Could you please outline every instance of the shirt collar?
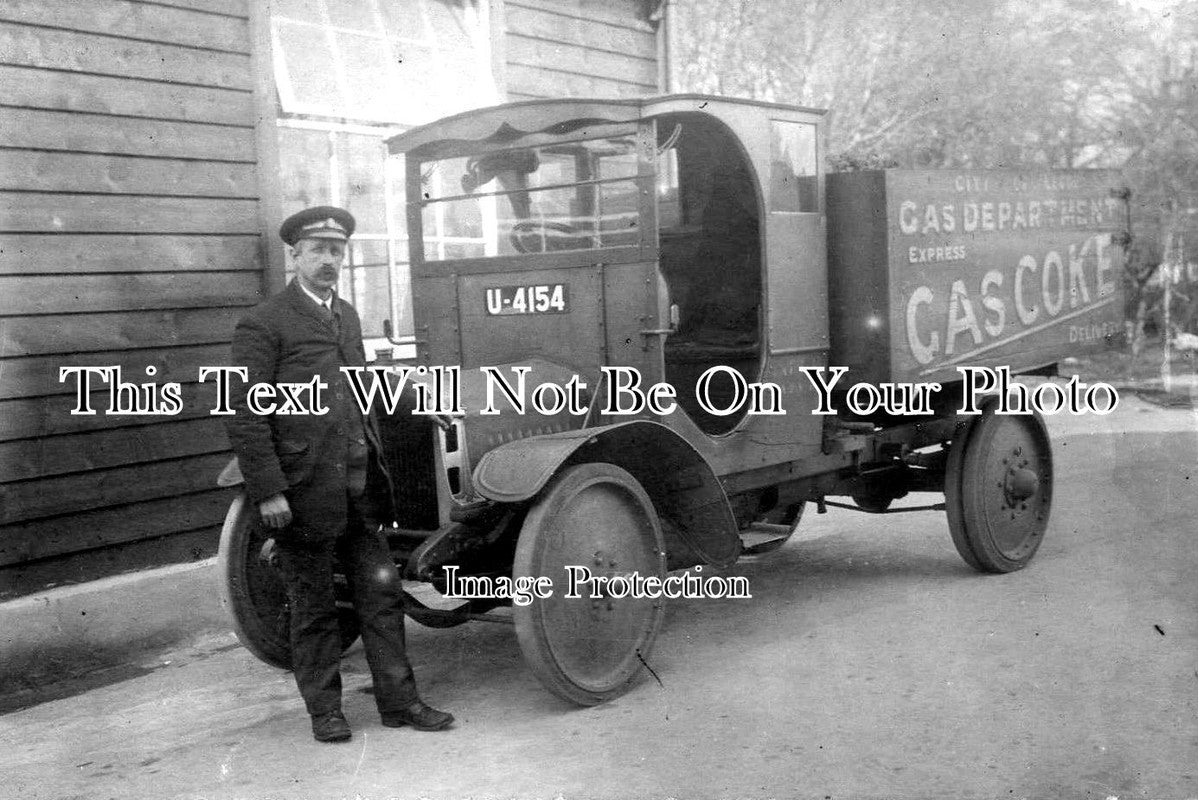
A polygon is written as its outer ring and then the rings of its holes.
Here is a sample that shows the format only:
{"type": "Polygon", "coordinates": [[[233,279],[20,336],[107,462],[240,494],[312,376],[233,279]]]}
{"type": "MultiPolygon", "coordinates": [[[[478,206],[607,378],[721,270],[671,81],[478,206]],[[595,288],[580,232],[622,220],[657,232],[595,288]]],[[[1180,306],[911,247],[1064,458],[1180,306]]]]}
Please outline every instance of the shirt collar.
{"type": "MultiPolygon", "coordinates": [[[[300,289],[318,306],[325,306],[327,303],[312,292],[296,277],[300,289]]],[[[336,297],[336,293],[334,290],[327,301],[329,310],[333,310],[333,306],[336,297]]]]}

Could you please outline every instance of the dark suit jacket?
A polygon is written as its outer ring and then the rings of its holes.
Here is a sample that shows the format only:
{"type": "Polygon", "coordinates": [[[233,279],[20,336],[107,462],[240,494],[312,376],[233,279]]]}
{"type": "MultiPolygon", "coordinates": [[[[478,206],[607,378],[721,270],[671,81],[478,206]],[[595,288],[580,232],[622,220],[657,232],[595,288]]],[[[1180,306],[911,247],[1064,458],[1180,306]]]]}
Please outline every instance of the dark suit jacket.
{"type": "MultiPolygon", "coordinates": [[[[295,279],[285,289],[252,309],[236,326],[232,346],[233,365],[247,367],[248,384],[240,390],[233,388],[231,405],[235,412],[226,422],[230,442],[238,458],[249,499],[256,503],[283,491],[289,499],[297,527],[309,535],[334,535],[344,528],[346,516],[346,470],[352,446],[369,444],[377,457],[379,450],[377,435],[369,419],[359,426],[355,421],[363,419],[340,367],[366,364],[359,317],[351,305],[337,297],[334,311],[341,317],[339,326],[326,319],[321,309],[302,290],[295,279]],[[321,398],[328,414],[252,414],[246,403],[246,390],[254,383],[307,383],[318,374],[328,386],[321,398]]],[[[304,399],[310,405],[313,398],[305,391],[304,399]]]]}

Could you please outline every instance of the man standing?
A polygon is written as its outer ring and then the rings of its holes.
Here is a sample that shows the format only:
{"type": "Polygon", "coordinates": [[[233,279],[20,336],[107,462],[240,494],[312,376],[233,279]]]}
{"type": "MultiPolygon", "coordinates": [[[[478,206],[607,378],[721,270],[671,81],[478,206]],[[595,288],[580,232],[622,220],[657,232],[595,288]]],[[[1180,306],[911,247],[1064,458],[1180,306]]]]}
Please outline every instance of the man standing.
{"type": "Polygon", "coordinates": [[[286,288],[250,311],[237,325],[232,345],[233,364],[248,368],[248,384],[310,383],[316,376],[329,388],[322,398],[327,414],[251,413],[244,394],[233,402],[234,415],[228,418],[228,435],[241,466],[249,499],[258,506],[263,524],[273,532],[279,564],[290,602],[292,666],[318,741],[346,741],[352,733],[341,711],[340,634],[333,576],[335,558],[339,558],[349,581],[382,722],[391,728],[407,724],[420,730],[441,730],[454,722],[451,715],[431,708],[420,701],[405,650],[403,614],[399,576],[379,528],[389,518],[391,498],[375,429],[354,402],[339,367],[365,365],[360,321],[354,308],[335,294],[348,240],[356,224],[344,209],[324,206],[303,210],[284,221],[279,232],[294,263],[295,277],[286,288]]]}

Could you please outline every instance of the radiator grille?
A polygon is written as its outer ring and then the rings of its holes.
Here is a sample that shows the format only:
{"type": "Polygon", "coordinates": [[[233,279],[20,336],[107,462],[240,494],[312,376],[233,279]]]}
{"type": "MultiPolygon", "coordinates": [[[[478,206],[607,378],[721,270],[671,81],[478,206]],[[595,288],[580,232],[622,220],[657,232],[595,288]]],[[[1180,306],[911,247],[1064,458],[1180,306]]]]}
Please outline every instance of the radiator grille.
{"type": "Polygon", "coordinates": [[[397,500],[396,521],[399,527],[418,530],[437,530],[439,521],[434,449],[436,439],[434,433],[435,427],[428,419],[410,414],[409,409],[401,408],[393,415],[379,414],[379,424],[384,453],[384,459],[391,476],[397,500]]]}

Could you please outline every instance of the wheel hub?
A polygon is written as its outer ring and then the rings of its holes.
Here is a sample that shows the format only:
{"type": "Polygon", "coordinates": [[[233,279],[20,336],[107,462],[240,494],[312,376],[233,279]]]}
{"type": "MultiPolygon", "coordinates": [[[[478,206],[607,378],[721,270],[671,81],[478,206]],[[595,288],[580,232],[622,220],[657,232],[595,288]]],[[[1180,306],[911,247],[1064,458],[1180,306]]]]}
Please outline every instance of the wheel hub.
{"type": "Polygon", "coordinates": [[[1040,476],[1036,470],[1029,468],[1030,461],[1024,455],[1022,446],[1018,445],[1010,450],[1010,455],[1002,459],[1002,465],[1006,471],[1000,486],[1004,495],[1003,509],[1024,510],[1028,507],[1026,501],[1035,496],[1040,488],[1040,476]]]}
{"type": "Polygon", "coordinates": [[[1004,488],[1009,504],[1013,505],[1022,502],[1034,496],[1039,488],[1039,473],[1025,467],[1009,468],[1006,478],[1004,488]]]}

